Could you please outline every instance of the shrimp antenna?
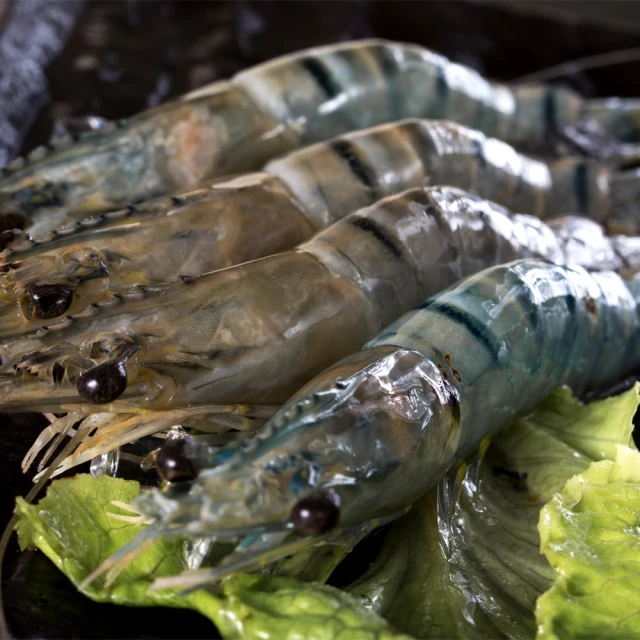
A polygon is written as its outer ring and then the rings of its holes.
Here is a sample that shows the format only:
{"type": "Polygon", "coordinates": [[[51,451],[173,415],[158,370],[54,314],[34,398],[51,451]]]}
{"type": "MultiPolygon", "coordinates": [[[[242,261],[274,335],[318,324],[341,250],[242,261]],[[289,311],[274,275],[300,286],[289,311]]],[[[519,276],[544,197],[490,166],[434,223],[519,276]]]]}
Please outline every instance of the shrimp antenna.
{"type": "MultiPolygon", "coordinates": [[[[7,549],[17,521],[17,516],[13,515],[4,530],[0,539],[0,637],[8,639],[12,638],[5,613],[2,584],[2,568],[7,549]]],[[[50,467],[46,470],[38,481],[31,489],[24,498],[27,503],[31,503],[35,498],[54,472],[56,467],[69,455],[71,454],[77,445],[85,437],[85,431],[79,427],[76,433],[67,444],[57,457],[50,467]]]]}
{"type": "Polygon", "coordinates": [[[587,56],[549,67],[515,79],[511,82],[518,83],[522,83],[545,82],[549,80],[568,75],[576,72],[628,63],[640,60],[640,47],[635,47],[587,56]]]}

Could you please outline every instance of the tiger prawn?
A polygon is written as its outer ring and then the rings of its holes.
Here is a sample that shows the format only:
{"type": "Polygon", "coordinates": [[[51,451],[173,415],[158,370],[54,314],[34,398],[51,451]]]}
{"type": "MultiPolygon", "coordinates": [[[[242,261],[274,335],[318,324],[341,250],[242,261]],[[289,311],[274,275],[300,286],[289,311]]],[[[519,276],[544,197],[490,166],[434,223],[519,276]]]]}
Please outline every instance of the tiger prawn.
{"type": "Polygon", "coordinates": [[[248,174],[201,189],[79,221],[3,252],[0,279],[0,338],[5,339],[48,325],[53,318],[83,312],[89,305],[108,300],[125,287],[156,285],[198,275],[290,249],[348,213],[405,189],[433,184],[448,184],[476,192],[516,211],[546,218],[552,213],[568,212],[590,216],[614,231],[637,232],[634,190],[621,191],[620,185],[640,185],[640,178],[625,171],[612,171],[607,164],[568,158],[548,165],[519,154],[507,144],[455,123],[411,119],[364,130],[311,146],[266,164],[262,172],[248,174]]]}
{"type": "Polygon", "coordinates": [[[211,178],[259,168],[270,158],[342,133],[408,117],[446,118],[478,129],[489,135],[518,144],[542,137],[547,130],[584,120],[595,122],[621,141],[617,154],[636,156],[639,135],[638,100],[628,99],[585,100],[571,90],[551,85],[506,86],[486,80],[475,71],[416,45],[377,40],[363,40],[308,49],[278,58],[236,74],[230,81],[215,82],[156,108],[37,149],[7,166],[0,174],[0,192],[3,202],[0,229],[33,228],[39,234],[58,225],[66,216],[84,216],[197,186],[211,178]],[[33,219],[40,209],[45,215],[33,219]]]}
{"type": "Polygon", "coordinates": [[[148,490],[131,507],[150,525],[88,578],[87,583],[109,568],[108,580],[149,542],[163,535],[178,534],[238,542],[236,549],[216,566],[201,568],[157,581],[156,587],[177,586],[192,589],[216,581],[230,573],[255,570],[298,549],[329,543],[347,535],[356,535],[399,516],[439,481],[443,474],[514,417],[530,411],[558,385],[568,385],[577,394],[609,386],[640,367],[640,276],[625,281],[612,272],[590,273],[580,267],[564,267],[543,261],[522,260],[495,266],[467,278],[422,303],[381,332],[359,352],[332,366],[298,392],[252,439],[240,439],[224,448],[212,448],[187,439],[179,448],[171,440],[158,457],[160,473],[180,467],[184,473],[164,491],[148,490]]]}
{"type": "Polygon", "coordinates": [[[269,406],[280,404],[318,372],[359,348],[390,322],[424,298],[485,267],[523,257],[541,257],[561,263],[577,262],[589,268],[632,272],[640,267],[640,238],[624,236],[607,238],[598,224],[585,218],[566,217],[547,224],[529,215],[514,215],[497,205],[462,190],[448,187],[418,188],[380,201],[333,224],[296,250],[227,269],[188,282],[134,293],[76,320],[69,318],[45,331],[3,344],[0,351],[7,360],[13,359],[21,373],[0,377],[1,410],[70,410],[69,415],[49,426],[28,457],[28,462],[55,437],[57,443],[86,413],[94,414],[81,425],[86,437],[59,471],[92,458],[143,435],[157,432],[176,424],[191,426],[204,416],[234,412],[246,419],[260,406],[260,418],[269,417],[269,406]]]}

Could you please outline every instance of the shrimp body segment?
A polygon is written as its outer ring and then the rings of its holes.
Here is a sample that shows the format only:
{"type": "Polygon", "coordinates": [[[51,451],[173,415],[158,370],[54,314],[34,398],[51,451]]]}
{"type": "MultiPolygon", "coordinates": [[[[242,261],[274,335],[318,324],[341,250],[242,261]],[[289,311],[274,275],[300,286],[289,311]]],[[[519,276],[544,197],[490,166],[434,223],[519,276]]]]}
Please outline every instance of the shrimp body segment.
{"type": "MultiPolygon", "coordinates": [[[[309,49],[273,60],[237,74],[230,81],[216,82],[161,106],[53,146],[41,147],[5,168],[0,178],[5,213],[63,207],[77,215],[112,210],[134,202],[190,188],[216,176],[257,169],[272,157],[346,132],[408,117],[446,118],[514,143],[539,137],[549,128],[591,117],[626,140],[638,141],[638,101],[585,101],[570,90],[542,85],[509,87],[485,80],[478,73],[418,46],[379,40],[364,40],[309,49]]],[[[16,225],[14,215],[5,218],[5,228],[16,225]]]]}
{"type": "Polygon", "coordinates": [[[613,226],[634,219],[625,213],[631,201],[618,197],[613,206],[611,195],[613,181],[626,172],[611,172],[607,164],[571,159],[549,165],[523,156],[507,144],[452,122],[409,119],[360,131],[302,149],[267,164],[263,172],[249,174],[171,198],[156,200],[104,215],[79,221],[3,252],[4,273],[0,274],[0,338],[4,339],[50,324],[51,319],[64,314],[77,315],[90,305],[106,301],[126,287],[160,284],[198,275],[290,249],[346,214],[406,189],[433,184],[448,184],[469,190],[518,211],[546,218],[551,212],[575,212],[613,226]],[[34,309],[33,299],[44,287],[46,291],[62,291],[68,304],[34,309]]]}
{"type": "MultiPolygon", "coordinates": [[[[123,557],[146,537],[178,530],[182,533],[218,537],[247,535],[235,552],[218,566],[186,574],[166,583],[192,586],[213,581],[230,572],[257,568],[287,552],[298,503],[315,496],[332,502],[339,511],[338,529],[344,532],[372,521],[397,517],[430,488],[455,464],[514,416],[530,411],[554,388],[565,383],[580,394],[588,390],[608,386],[640,366],[639,279],[627,283],[611,271],[591,274],[579,267],[564,267],[535,260],[522,260],[489,268],[460,282],[424,302],[392,324],[358,352],[325,371],[296,394],[251,440],[238,441],[218,451],[200,445],[189,457],[200,470],[187,491],[147,492],[134,507],[155,522],[119,555],[123,557]]],[[[302,539],[311,544],[327,542],[326,530],[302,539]]]]}
{"type": "MultiPolygon", "coordinates": [[[[386,325],[426,297],[483,268],[529,255],[564,262],[563,246],[555,233],[539,219],[526,215],[510,215],[505,209],[462,190],[446,187],[416,189],[383,200],[338,221],[295,250],[170,285],[135,289],[75,316],[67,316],[46,328],[4,343],[0,348],[6,367],[14,367],[19,373],[3,375],[0,384],[4,410],[60,407],[70,405],[107,405],[102,410],[113,411],[143,407],[163,409],[201,403],[280,403],[321,370],[358,349],[386,325]],[[90,377],[94,388],[117,389],[116,397],[89,394],[84,386],[90,377]]],[[[617,247],[593,221],[582,221],[592,227],[588,244],[578,246],[589,266],[619,269],[634,267],[617,247]]],[[[580,224],[571,217],[566,224],[580,224]]]]}

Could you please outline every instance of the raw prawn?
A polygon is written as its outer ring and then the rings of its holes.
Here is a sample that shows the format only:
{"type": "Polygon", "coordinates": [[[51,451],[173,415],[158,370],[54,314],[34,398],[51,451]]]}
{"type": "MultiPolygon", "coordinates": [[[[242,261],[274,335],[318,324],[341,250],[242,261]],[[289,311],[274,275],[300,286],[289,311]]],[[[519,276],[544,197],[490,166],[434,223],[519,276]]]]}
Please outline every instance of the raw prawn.
{"type": "MultiPolygon", "coordinates": [[[[639,142],[638,100],[584,100],[573,91],[548,85],[510,87],[485,80],[478,73],[419,46],[378,40],[364,40],[309,49],[273,60],[235,75],[230,81],[217,82],[134,117],[109,124],[92,132],[82,133],[59,144],[42,147],[8,165],[0,176],[0,192],[3,196],[3,215],[1,230],[29,226],[31,214],[41,208],[54,221],[42,223],[52,229],[68,214],[79,216],[119,208],[127,204],[190,188],[216,176],[257,169],[272,157],[346,132],[408,117],[446,118],[514,143],[540,138],[547,129],[586,119],[596,121],[622,141],[639,142]]],[[[636,154],[635,144],[628,153],[622,144],[621,155],[636,154]]]]}
{"type": "Polygon", "coordinates": [[[292,248],[336,220],[383,197],[428,184],[447,184],[470,190],[517,211],[542,217],[561,212],[587,215],[618,230],[637,231],[626,211],[635,208],[635,191],[626,199],[612,196],[620,180],[640,184],[640,176],[629,181],[625,172],[611,172],[607,164],[576,159],[561,160],[549,166],[521,155],[505,143],[454,123],[410,119],[357,132],[300,150],[266,165],[263,172],[255,173],[195,191],[80,221],[2,253],[4,273],[0,275],[0,338],[6,339],[48,324],[55,317],[82,312],[90,304],[104,302],[126,287],[154,285],[191,277],[292,248]]]}
{"type": "MultiPolygon", "coordinates": [[[[640,237],[607,238],[595,221],[570,217],[554,222],[555,231],[534,216],[509,214],[505,209],[457,188],[419,188],[388,198],[338,221],[295,250],[210,274],[186,283],[136,292],[108,304],[94,308],[82,318],[64,318],[58,326],[2,345],[0,352],[22,372],[1,379],[2,410],[71,410],[69,416],[51,425],[29,459],[52,438],[68,431],[83,414],[97,412],[85,425],[87,438],[65,465],[72,466],[134,439],[201,414],[228,412],[227,407],[211,408],[207,404],[280,404],[318,372],[359,348],[390,322],[424,298],[485,267],[525,256],[543,257],[561,263],[568,258],[592,268],[634,271],[640,266],[640,237]],[[570,226],[573,235],[562,234],[570,226]]],[[[241,415],[252,416],[251,408],[241,415]]]]}
{"type": "Polygon", "coordinates": [[[234,538],[240,541],[235,551],[217,565],[159,581],[157,587],[177,586],[195,588],[234,572],[257,569],[295,549],[326,543],[351,531],[362,530],[398,516],[439,481],[448,468],[462,460],[513,417],[531,410],[557,386],[567,384],[578,394],[610,385],[640,367],[640,277],[627,282],[612,272],[590,274],[580,267],[564,267],[541,261],[522,260],[490,268],[464,280],[424,302],[391,325],[358,352],[330,368],[298,392],[255,436],[216,450],[187,441],[179,448],[172,443],[161,459],[160,471],[171,465],[189,469],[187,486],[170,485],[167,491],[150,490],[132,506],[151,525],[88,579],[111,567],[112,575],[149,541],[163,535],[176,533],[217,539],[234,538]]]}

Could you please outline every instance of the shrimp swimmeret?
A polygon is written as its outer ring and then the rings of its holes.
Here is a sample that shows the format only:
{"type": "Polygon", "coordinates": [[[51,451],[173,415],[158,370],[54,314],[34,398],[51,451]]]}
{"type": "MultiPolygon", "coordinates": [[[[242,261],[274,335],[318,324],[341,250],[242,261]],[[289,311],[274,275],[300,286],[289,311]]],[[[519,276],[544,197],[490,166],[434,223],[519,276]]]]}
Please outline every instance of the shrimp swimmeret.
{"type": "Polygon", "coordinates": [[[2,410],[40,408],[71,413],[47,427],[25,461],[26,466],[53,437],[57,444],[81,417],[94,413],[79,427],[85,438],[59,468],[57,473],[140,437],[182,423],[186,427],[212,413],[224,417],[228,426],[231,414],[243,419],[238,424],[247,429],[246,417],[269,417],[269,406],[283,403],[314,375],[360,348],[387,324],[429,296],[482,269],[523,257],[536,257],[590,268],[631,272],[640,267],[639,237],[606,237],[598,223],[579,217],[558,218],[547,224],[532,216],[511,214],[501,207],[462,190],[446,187],[414,189],[388,198],[338,221],[296,250],[210,274],[189,283],[182,283],[120,300],[117,306],[100,308],[97,315],[87,315],[1,346],[0,352],[23,372],[1,378],[2,410]],[[97,355],[95,345],[106,345],[97,355]]]}
{"type": "Polygon", "coordinates": [[[639,101],[631,99],[586,100],[570,90],[550,85],[507,86],[485,80],[477,72],[415,45],[376,40],[364,40],[314,48],[283,56],[237,74],[229,81],[216,82],[163,105],[54,145],[43,146],[0,171],[1,230],[28,226],[39,209],[59,222],[61,215],[79,216],[116,209],[130,203],[194,187],[214,177],[258,169],[269,159],[288,151],[350,131],[409,117],[444,118],[479,129],[488,135],[516,143],[539,139],[546,131],[585,119],[599,123],[606,132],[631,146],[620,145],[620,155],[636,155],[640,132],[639,101]]]}
{"type": "Polygon", "coordinates": [[[188,442],[160,457],[167,467],[185,469],[180,482],[141,494],[132,507],[152,523],[86,580],[90,581],[107,569],[116,574],[146,542],[168,534],[238,540],[238,548],[218,564],[159,581],[158,586],[196,587],[240,570],[251,571],[299,549],[368,531],[378,523],[397,517],[440,480],[445,472],[516,415],[530,411],[557,386],[567,384],[578,394],[608,386],[640,367],[640,276],[626,282],[611,271],[591,274],[579,267],[564,267],[545,262],[522,260],[486,269],[422,303],[379,334],[360,351],[331,367],[303,388],[251,439],[241,439],[219,450],[188,442]]]}

